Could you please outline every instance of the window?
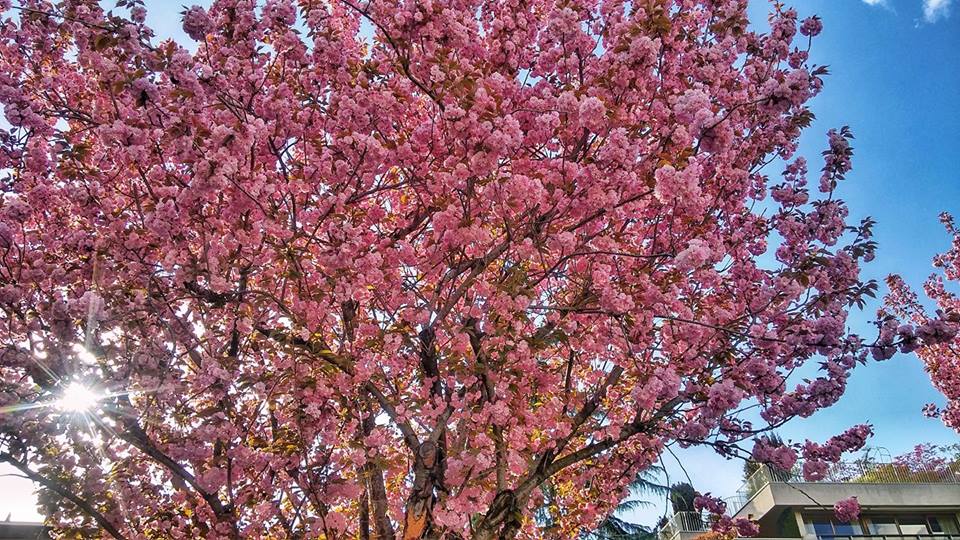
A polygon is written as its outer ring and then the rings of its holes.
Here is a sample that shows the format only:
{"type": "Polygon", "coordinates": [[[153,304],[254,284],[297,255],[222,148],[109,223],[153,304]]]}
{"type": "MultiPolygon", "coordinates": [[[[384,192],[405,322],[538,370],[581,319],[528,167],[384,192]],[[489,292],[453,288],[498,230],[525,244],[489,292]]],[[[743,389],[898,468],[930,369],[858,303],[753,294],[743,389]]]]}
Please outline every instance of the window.
{"type": "Polygon", "coordinates": [[[905,536],[951,535],[951,536],[960,534],[960,529],[954,516],[948,514],[938,515],[929,515],[915,514],[913,515],[889,516],[862,516],[866,526],[867,534],[876,535],[905,536]]]}
{"type": "Polygon", "coordinates": [[[859,522],[855,521],[848,523],[834,521],[834,534],[839,535],[862,535],[863,533],[859,522]]]}
{"type": "Polygon", "coordinates": [[[938,516],[928,516],[928,522],[930,531],[934,534],[938,534],[955,535],[960,534],[960,530],[957,525],[956,519],[952,516],[948,515],[940,515],[938,516]]]}
{"type": "Polygon", "coordinates": [[[817,537],[829,536],[833,534],[833,529],[832,524],[829,520],[825,521],[818,520],[813,522],[813,531],[817,537]]]}
{"type": "Polygon", "coordinates": [[[899,531],[895,519],[892,517],[871,517],[869,520],[869,529],[870,534],[879,535],[899,535],[899,531]]]}
{"type": "Polygon", "coordinates": [[[927,526],[927,522],[925,518],[921,516],[911,516],[907,517],[899,517],[898,519],[900,530],[902,535],[922,535],[931,534],[927,526]]]}
{"type": "Polygon", "coordinates": [[[833,539],[834,537],[853,536],[858,536],[863,534],[863,529],[858,521],[848,523],[840,522],[828,516],[817,515],[815,516],[804,516],[807,532],[821,538],[833,539]]]}

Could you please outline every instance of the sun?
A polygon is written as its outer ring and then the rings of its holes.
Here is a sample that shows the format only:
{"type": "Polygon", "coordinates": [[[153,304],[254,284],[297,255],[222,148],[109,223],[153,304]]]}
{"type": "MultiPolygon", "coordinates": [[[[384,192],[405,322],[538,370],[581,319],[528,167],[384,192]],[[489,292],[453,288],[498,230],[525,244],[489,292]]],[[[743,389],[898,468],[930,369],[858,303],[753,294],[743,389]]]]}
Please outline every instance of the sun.
{"type": "Polygon", "coordinates": [[[67,412],[81,413],[86,412],[95,407],[102,396],[101,396],[93,390],[79,383],[75,382],[65,388],[61,397],[57,402],[57,407],[61,410],[67,412]]]}

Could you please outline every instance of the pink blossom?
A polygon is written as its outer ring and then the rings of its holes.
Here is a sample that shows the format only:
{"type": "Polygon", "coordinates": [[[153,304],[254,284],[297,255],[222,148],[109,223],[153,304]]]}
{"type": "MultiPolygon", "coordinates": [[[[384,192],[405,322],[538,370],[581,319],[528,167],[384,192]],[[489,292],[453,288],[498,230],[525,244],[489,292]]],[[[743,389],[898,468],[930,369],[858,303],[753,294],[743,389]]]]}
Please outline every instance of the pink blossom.
{"type": "Polygon", "coordinates": [[[213,27],[213,22],[205,9],[195,5],[183,12],[183,30],[189,37],[197,41],[203,41],[207,33],[211,31],[213,27]]]}
{"type": "Polygon", "coordinates": [[[931,403],[923,408],[924,414],[940,418],[947,425],[960,432],[960,355],[956,354],[960,324],[960,303],[955,293],[949,290],[947,281],[960,281],[960,232],[951,215],[945,213],[939,216],[947,231],[952,237],[952,243],[948,250],[934,258],[934,266],[942,273],[931,276],[924,284],[924,292],[936,304],[936,312],[928,312],[917,296],[899,276],[890,276],[887,281],[891,293],[885,298],[886,305],[903,324],[898,329],[899,346],[903,353],[915,352],[923,362],[935,387],[946,397],[946,405],[942,410],[931,403]]]}
{"type": "Polygon", "coordinates": [[[708,244],[703,240],[697,238],[690,241],[687,247],[678,253],[674,260],[677,267],[684,270],[696,269],[708,261],[712,257],[712,252],[708,244]]]}
{"type": "Polygon", "coordinates": [[[726,503],[720,499],[711,495],[709,492],[705,494],[696,496],[694,500],[694,505],[697,510],[704,510],[712,514],[719,515],[723,515],[726,511],[726,503]]]}
{"type": "Polygon", "coordinates": [[[828,471],[828,464],[821,461],[804,461],[802,467],[803,478],[807,481],[817,481],[823,479],[826,475],[828,471]]]}
{"type": "Polygon", "coordinates": [[[738,518],[734,520],[737,533],[737,536],[742,538],[755,537],[760,533],[760,528],[757,522],[744,518],[738,518]]]}
{"type": "Polygon", "coordinates": [[[857,519],[859,516],[861,508],[859,503],[857,497],[851,497],[837,502],[834,506],[835,517],[842,522],[851,522],[857,519]]]}
{"type": "Polygon", "coordinates": [[[597,132],[601,131],[606,119],[605,118],[606,109],[602,101],[595,97],[588,97],[580,102],[579,109],[580,120],[583,125],[592,131],[597,132]]]}
{"type": "Polygon", "coordinates": [[[823,27],[822,20],[817,16],[812,16],[803,20],[800,27],[800,33],[806,36],[812,37],[817,35],[821,32],[823,27]]]}
{"type": "Polygon", "coordinates": [[[778,470],[789,471],[793,468],[797,460],[797,454],[794,449],[786,445],[780,445],[776,446],[772,444],[769,439],[761,438],[756,441],[753,452],[753,458],[762,463],[768,463],[778,470]]]}

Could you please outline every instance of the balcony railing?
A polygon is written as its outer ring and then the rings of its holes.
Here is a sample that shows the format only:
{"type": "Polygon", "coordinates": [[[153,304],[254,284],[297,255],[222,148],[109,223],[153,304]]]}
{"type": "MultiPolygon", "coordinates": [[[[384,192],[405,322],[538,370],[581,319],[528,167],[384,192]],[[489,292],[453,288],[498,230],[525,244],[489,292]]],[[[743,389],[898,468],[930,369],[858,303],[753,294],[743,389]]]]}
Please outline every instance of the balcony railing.
{"type": "Polygon", "coordinates": [[[681,511],[674,514],[665,525],[661,527],[658,533],[659,540],[671,540],[682,532],[704,532],[710,530],[710,524],[708,515],[700,512],[686,511],[681,511]]]}

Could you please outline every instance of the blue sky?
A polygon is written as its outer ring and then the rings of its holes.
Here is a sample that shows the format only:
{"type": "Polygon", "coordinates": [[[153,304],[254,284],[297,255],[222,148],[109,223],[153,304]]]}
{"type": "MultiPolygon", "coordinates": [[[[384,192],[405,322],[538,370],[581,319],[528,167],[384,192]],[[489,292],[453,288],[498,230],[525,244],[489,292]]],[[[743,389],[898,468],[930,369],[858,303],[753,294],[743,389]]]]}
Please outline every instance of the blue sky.
{"type": "MultiPolygon", "coordinates": [[[[849,203],[852,218],[871,216],[879,222],[875,230],[881,248],[875,261],[866,268],[867,276],[881,281],[889,273],[898,272],[917,287],[932,270],[930,258],[947,247],[948,239],[936,216],[945,210],[960,216],[960,131],[960,0],[792,0],[802,16],[818,14],[824,19],[824,31],[814,43],[813,62],[831,66],[823,93],[811,103],[818,119],[802,138],[801,152],[815,171],[828,128],[850,125],[856,134],[854,168],[839,192],[849,203]]],[[[793,422],[780,431],[785,439],[825,438],[859,422],[871,422],[877,433],[871,442],[896,456],[919,442],[950,443],[960,439],[936,420],[924,419],[919,410],[925,403],[942,401],[914,356],[898,356],[891,360],[856,368],[845,396],[837,405],[808,419],[793,422]]],[[[704,449],[676,450],[684,468],[697,488],[721,495],[731,495],[739,486],[741,466],[736,462],[728,462],[704,449]]],[[[8,477],[0,479],[0,520],[10,511],[14,520],[36,519],[29,482],[8,477]]],[[[180,27],[180,2],[148,0],[148,21],[161,37],[173,36],[185,40],[180,27]]],[[[663,511],[664,503],[657,500],[653,506],[625,517],[651,525],[663,511]]],[[[751,19],[764,24],[768,3],[764,0],[751,0],[751,19]]],[[[672,457],[663,456],[672,482],[687,479],[672,457]]],[[[874,303],[853,327],[863,335],[872,335],[865,322],[876,307],[874,303]]]]}
{"type": "MultiPolygon", "coordinates": [[[[865,275],[881,282],[889,273],[898,273],[916,287],[932,272],[931,256],[946,249],[950,240],[936,217],[944,210],[960,216],[960,8],[960,0],[795,0],[785,2],[797,8],[801,17],[817,14],[824,19],[824,32],[814,41],[811,60],[831,67],[822,93],[810,103],[818,119],[802,136],[800,153],[808,158],[811,171],[818,170],[827,129],[849,124],[855,133],[853,170],[838,191],[849,204],[852,222],[870,215],[878,221],[875,232],[880,248],[876,259],[865,270],[865,275]]],[[[887,449],[894,456],[921,442],[951,443],[960,441],[960,437],[936,420],[924,418],[919,411],[926,402],[944,403],[914,355],[899,355],[883,363],[872,362],[855,370],[846,393],[838,404],[807,419],[796,420],[779,431],[786,440],[823,439],[859,422],[873,423],[876,433],[869,444],[887,449]]],[[[696,488],[723,496],[732,495],[741,484],[741,463],[722,459],[707,449],[677,449],[676,453],[686,473],[668,453],[663,458],[672,482],[691,480],[696,488]]],[[[652,506],[623,516],[639,523],[654,524],[665,509],[664,501],[655,501],[652,506]]],[[[866,322],[879,304],[875,303],[855,318],[852,328],[863,335],[874,336],[866,322]]],[[[768,1],[750,0],[751,21],[765,26],[768,1]]]]}

